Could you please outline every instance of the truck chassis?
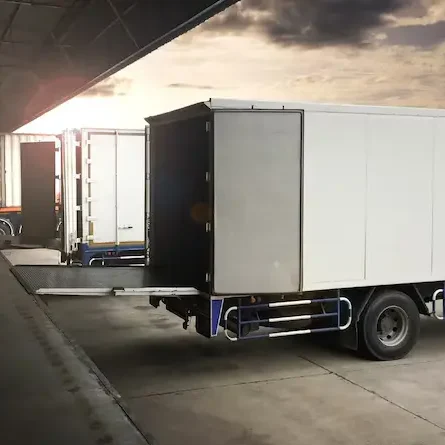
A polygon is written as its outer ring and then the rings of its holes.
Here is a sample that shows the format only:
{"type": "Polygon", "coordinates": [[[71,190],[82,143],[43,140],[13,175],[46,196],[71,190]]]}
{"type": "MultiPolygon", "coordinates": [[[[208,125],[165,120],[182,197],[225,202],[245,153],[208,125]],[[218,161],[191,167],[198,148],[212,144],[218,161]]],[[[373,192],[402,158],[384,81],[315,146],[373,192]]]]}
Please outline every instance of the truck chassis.
{"type": "Polygon", "coordinates": [[[442,310],[445,310],[445,301],[443,297],[443,283],[423,283],[405,285],[328,291],[321,294],[312,293],[286,297],[268,296],[218,297],[201,295],[192,299],[171,296],[167,297],[150,296],[150,303],[157,308],[163,301],[167,310],[182,318],[186,329],[192,316],[196,317],[196,332],[210,338],[216,336],[220,326],[224,331],[225,335],[231,342],[264,338],[275,338],[311,334],[331,334],[345,347],[355,350],[362,356],[376,360],[391,360],[403,358],[411,351],[418,339],[420,328],[420,315],[443,319],[437,310],[438,299],[442,301],[442,310]],[[210,305],[202,303],[210,299],[210,305]],[[296,314],[295,309],[301,309],[296,314]]]}

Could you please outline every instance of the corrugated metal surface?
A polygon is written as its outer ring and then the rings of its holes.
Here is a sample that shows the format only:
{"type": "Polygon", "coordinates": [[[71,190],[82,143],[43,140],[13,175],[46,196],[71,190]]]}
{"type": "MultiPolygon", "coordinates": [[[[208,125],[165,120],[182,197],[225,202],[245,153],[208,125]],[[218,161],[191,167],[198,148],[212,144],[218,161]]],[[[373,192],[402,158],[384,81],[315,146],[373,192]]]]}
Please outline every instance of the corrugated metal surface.
{"type": "Polygon", "coordinates": [[[165,1],[166,10],[159,7],[160,2],[151,0],[120,0],[115,2],[87,0],[41,0],[37,1],[3,0],[0,4],[0,34],[10,40],[2,39],[0,65],[1,92],[0,97],[0,127],[2,132],[8,132],[29,122],[63,102],[76,95],[200,24],[239,0],[219,0],[165,1]],[[32,65],[32,73],[22,67],[32,65]],[[59,50],[62,44],[63,51],[59,50]]]}
{"type": "Polygon", "coordinates": [[[12,207],[21,205],[21,183],[20,172],[21,168],[20,161],[20,144],[24,142],[58,141],[56,135],[40,134],[24,134],[14,133],[12,134],[0,134],[0,207],[12,207]]]}

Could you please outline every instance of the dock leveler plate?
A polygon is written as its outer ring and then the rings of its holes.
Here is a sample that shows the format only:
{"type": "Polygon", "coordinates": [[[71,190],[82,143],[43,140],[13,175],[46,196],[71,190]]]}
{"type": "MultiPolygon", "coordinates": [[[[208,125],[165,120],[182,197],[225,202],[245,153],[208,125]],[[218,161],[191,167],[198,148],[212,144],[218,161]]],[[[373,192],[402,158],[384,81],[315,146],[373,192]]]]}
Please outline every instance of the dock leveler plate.
{"type": "Polygon", "coordinates": [[[28,293],[38,295],[135,295],[180,296],[197,295],[199,291],[183,282],[173,283],[165,272],[143,267],[71,267],[52,265],[45,266],[25,265],[20,265],[10,268],[12,272],[28,293]]]}

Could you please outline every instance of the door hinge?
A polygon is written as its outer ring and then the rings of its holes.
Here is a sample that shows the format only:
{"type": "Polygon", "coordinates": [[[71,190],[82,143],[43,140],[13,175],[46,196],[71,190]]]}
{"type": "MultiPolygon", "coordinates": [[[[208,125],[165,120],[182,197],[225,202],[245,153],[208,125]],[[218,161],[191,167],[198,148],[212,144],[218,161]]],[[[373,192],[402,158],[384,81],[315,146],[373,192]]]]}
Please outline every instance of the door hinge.
{"type": "Polygon", "coordinates": [[[210,232],[211,230],[211,224],[212,223],[208,222],[206,224],[206,232],[210,232]]]}
{"type": "Polygon", "coordinates": [[[206,172],[206,177],[205,175],[206,181],[206,182],[210,182],[210,172],[206,172]]]}
{"type": "Polygon", "coordinates": [[[210,273],[206,273],[206,282],[209,283],[211,279],[210,273]]]}
{"type": "Polygon", "coordinates": [[[208,120],[206,123],[206,132],[209,132],[210,130],[211,124],[208,120]]]}

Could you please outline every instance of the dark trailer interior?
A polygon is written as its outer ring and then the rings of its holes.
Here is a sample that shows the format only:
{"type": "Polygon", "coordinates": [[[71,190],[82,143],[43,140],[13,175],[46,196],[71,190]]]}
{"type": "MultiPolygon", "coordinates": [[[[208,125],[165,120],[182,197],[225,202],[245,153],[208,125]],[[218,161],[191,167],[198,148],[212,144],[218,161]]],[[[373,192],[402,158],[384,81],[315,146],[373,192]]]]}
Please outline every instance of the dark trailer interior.
{"type": "Polygon", "coordinates": [[[211,114],[209,108],[205,104],[147,119],[150,126],[149,137],[149,208],[148,213],[149,223],[149,266],[155,269],[168,270],[170,276],[182,282],[186,276],[186,281],[202,292],[209,294],[211,290],[209,281],[211,262],[211,237],[208,228],[212,217],[211,186],[210,177],[211,149],[210,124],[211,114]]]}

